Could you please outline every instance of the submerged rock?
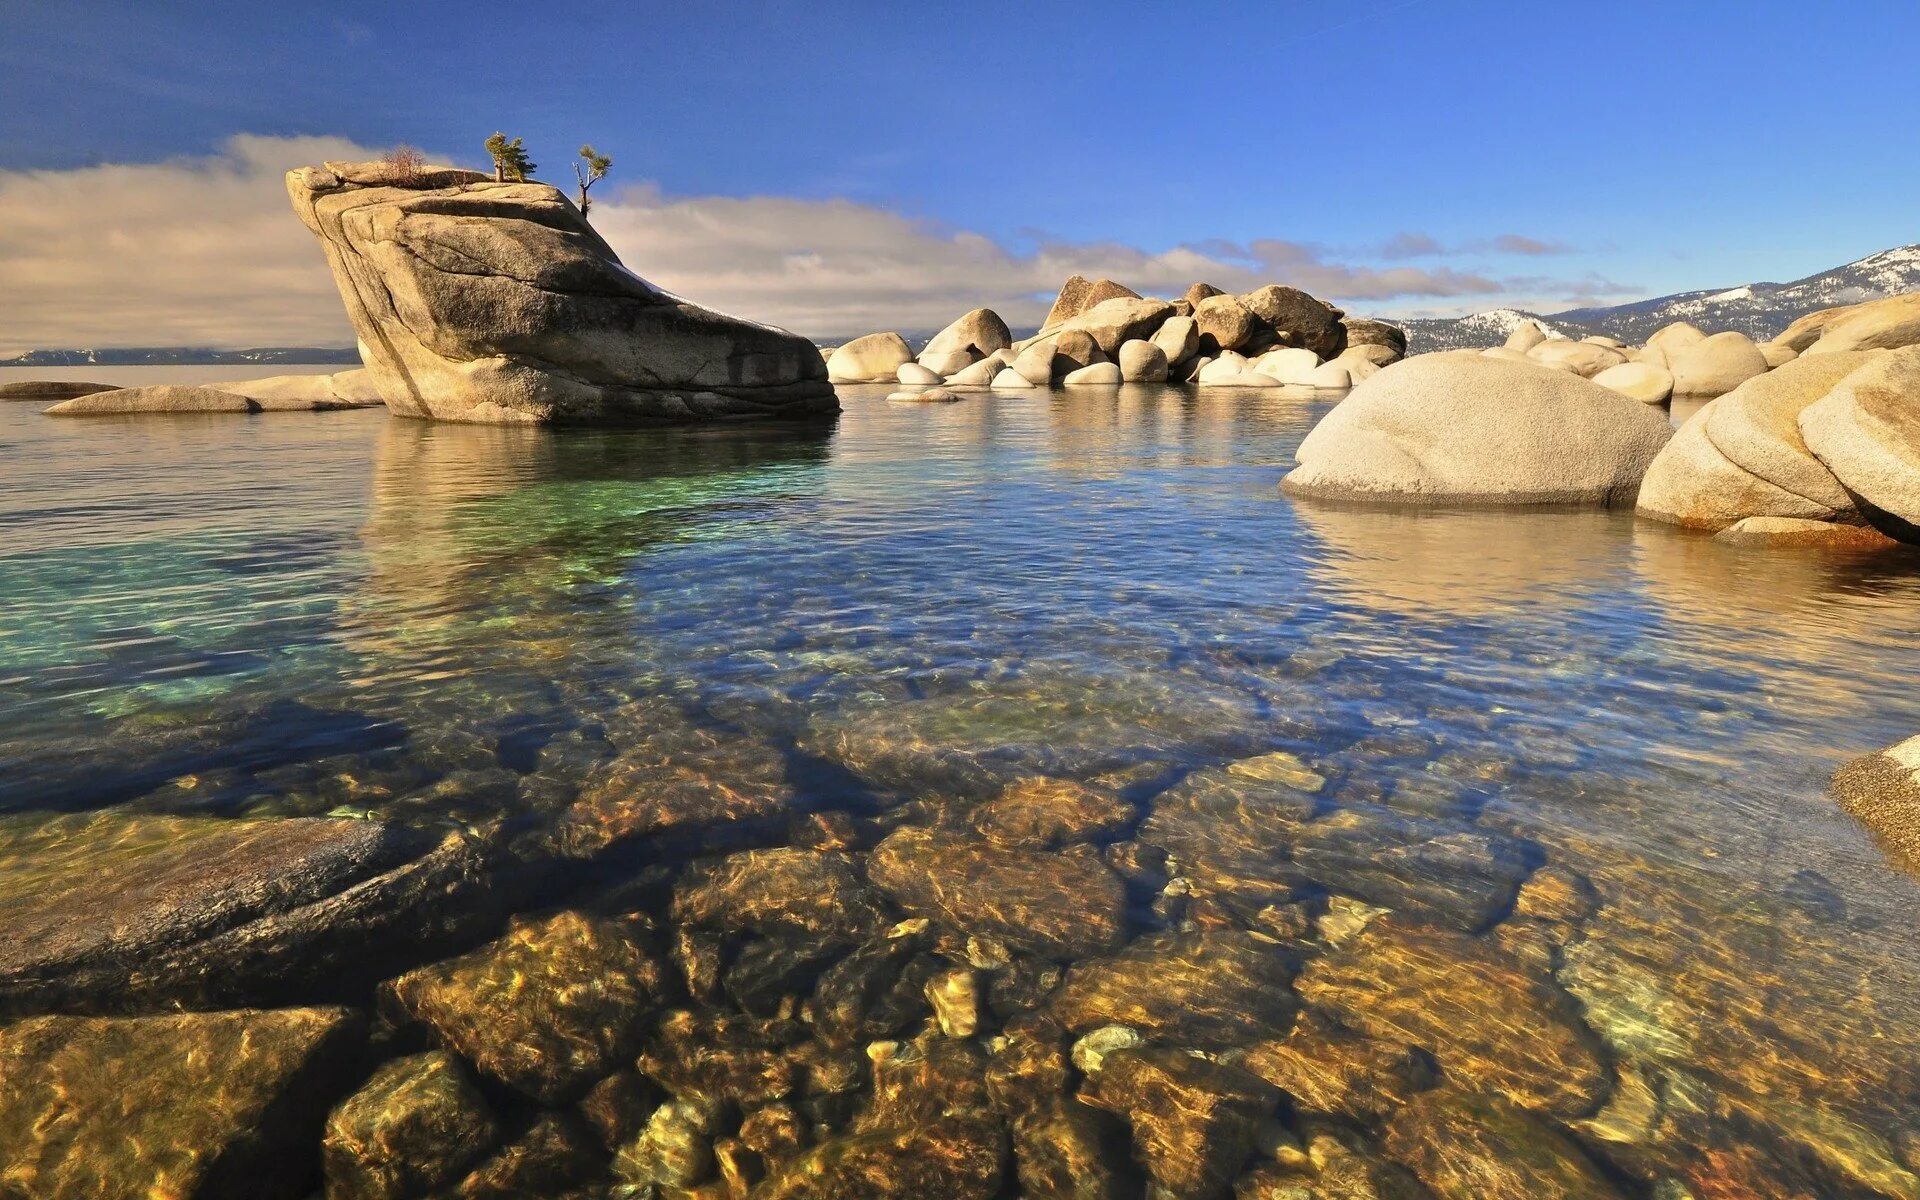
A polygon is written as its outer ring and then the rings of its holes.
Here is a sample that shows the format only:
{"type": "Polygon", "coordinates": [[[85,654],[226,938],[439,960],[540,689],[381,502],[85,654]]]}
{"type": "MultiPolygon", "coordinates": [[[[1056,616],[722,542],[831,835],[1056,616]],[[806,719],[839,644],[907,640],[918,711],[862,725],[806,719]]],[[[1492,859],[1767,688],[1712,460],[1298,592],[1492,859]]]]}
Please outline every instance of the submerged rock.
{"type": "Polygon", "coordinates": [[[1304,1017],[1285,1040],[1254,1044],[1239,1061],[1239,1065],[1283,1091],[1298,1112],[1317,1113],[1364,1122],[1379,1120],[1434,1083],[1433,1072],[1419,1052],[1400,1042],[1383,1041],[1357,1034],[1319,1018],[1304,1017]]]}
{"type": "Polygon", "coordinates": [[[57,402],[95,393],[118,390],[117,385],[74,381],[41,381],[29,380],[0,384],[0,402],[14,401],[57,402]]]}
{"type": "Polygon", "coordinates": [[[960,932],[997,938],[1008,946],[1046,956],[1080,958],[1116,947],[1124,937],[1124,890],[1120,879],[1097,858],[1006,849],[950,834],[911,828],[897,831],[875,848],[868,861],[870,878],[908,912],[945,923],[960,932]]]}
{"type": "Polygon", "coordinates": [[[1235,930],[1152,935],[1135,940],[1118,954],[1073,965],[1050,1008],[1061,1025],[1075,1033],[1113,1024],[1138,1030],[1153,1038],[1182,1046],[1222,1046],[1284,1036],[1298,1007],[1290,985],[1298,965],[1296,957],[1271,940],[1235,930]]]}
{"type": "Polygon", "coordinates": [[[1283,479],[1283,490],[1298,496],[1423,504],[1472,503],[1515,505],[1556,503],[1611,504],[1632,501],[1645,471],[1672,432],[1663,412],[1571,375],[1469,353],[1420,355],[1387,368],[1360,384],[1307,435],[1295,453],[1300,466],[1283,479]]]}
{"type": "Polygon", "coordinates": [[[672,912],[675,923],[694,925],[730,934],[755,933],[765,936],[792,936],[844,942],[876,934],[888,924],[873,891],[854,873],[852,856],[842,852],[822,852],[792,847],[746,851],[695,866],[675,891],[672,912]]]}
{"type": "Polygon", "coordinates": [[[1118,1200],[1138,1194],[1116,1164],[1124,1163],[1126,1152],[1125,1131],[1111,1116],[1069,1097],[1046,1097],[1013,1124],[1013,1150],[1021,1194],[1034,1200],[1118,1200]]]}
{"type": "Polygon", "coordinates": [[[262,411],[262,404],[240,395],[204,386],[156,385],[96,392],[63,401],[45,410],[45,415],[74,417],[143,414],[250,414],[262,411]]]}
{"type": "Polygon", "coordinates": [[[1347,809],[1300,827],[1292,847],[1293,864],[1301,877],[1330,890],[1381,905],[1417,919],[1474,930],[1486,925],[1510,905],[1530,867],[1520,844],[1505,835],[1455,823],[1427,819],[1380,810],[1347,809]]]}
{"type": "Polygon", "coordinates": [[[244,396],[259,405],[263,411],[320,411],[381,406],[383,401],[365,368],[333,374],[304,374],[273,376],[254,380],[220,381],[207,385],[217,390],[244,396]]]}
{"type": "Polygon", "coordinates": [[[973,827],[984,837],[1005,845],[1028,848],[1049,848],[1078,842],[1108,840],[1124,832],[1135,816],[1134,807],[1110,791],[1063,779],[1036,777],[1012,784],[973,813],[973,827]]]}
{"type": "Polygon", "coordinates": [[[908,1196],[940,1197],[944,1200],[990,1200],[1000,1192],[1007,1141],[1003,1130],[987,1122],[959,1120],[859,1133],[831,1139],[795,1157],[754,1191],[755,1200],[888,1200],[908,1196]]]}
{"type": "Polygon", "coordinates": [[[577,1122],[559,1114],[541,1114],[524,1132],[483,1161],[449,1190],[451,1200],[522,1200],[527,1197],[559,1196],[604,1168],[606,1156],[577,1122]]]}
{"type": "Polygon", "coordinates": [[[1160,848],[1168,856],[1170,872],[1188,880],[1194,896],[1221,898],[1250,912],[1270,903],[1286,902],[1303,881],[1297,869],[1288,861],[1287,847],[1295,831],[1313,816],[1326,779],[1301,764],[1265,757],[1192,773],[1151,801],[1151,812],[1135,836],[1140,844],[1160,848]]]}
{"type": "Polygon", "coordinates": [[[711,730],[686,729],[666,748],[653,743],[631,750],[596,770],[582,786],[579,797],[559,822],[560,841],[570,854],[589,855],[622,840],[674,831],[770,817],[786,812],[793,804],[794,792],[786,779],[786,762],[777,749],[755,740],[711,730]]]}
{"type": "Polygon", "coordinates": [[[1383,918],[1344,947],[1309,963],[1295,984],[1305,1003],[1370,1038],[1415,1047],[1433,1056],[1456,1087],[1498,1094],[1523,1107],[1570,1119],[1594,1111],[1607,1096],[1609,1075],[1598,1039],[1582,1024],[1570,999],[1552,982],[1481,939],[1383,918]]]}
{"type": "Polygon", "coordinates": [[[1136,1159],[1156,1184],[1181,1200],[1205,1200],[1223,1195],[1252,1152],[1259,1124],[1271,1115],[1279,1099],[1276,1089],[1241,1069],[1165,1048],[1116,1050],[1082,1090],[1082,1100],[1129,1120],[1136,1159]]]}
{"type": "Polygon", "coordinates": [[[1799,518],[1757,516],[1745,518],[1718,532],[1713,540],[1727,545],[1774,548],[1814,548],[1839,550],[1870,551],[1896,547],[1900,543],[1871,527],[1799,518]]]}
{"type": "Polygon", "coordinates": [[[641,1020],[656,1006],[663,981],[662,970],[645,952],[626,923],[564,911],[547,918],[519,918],[504,937],[469,954],[412,971],[386,985],[389,998],[400,1013],[427,1026],[441,1042],[486,1074],[549,1105],[566,1102],[635,1054],[645,1033],[641,1020]]]}
{"type": "Polygon", "coordinates": [[[379,393],[402,415],[494,423],[673,422],[830,414],[838,410],[824,360],[812,343],[789,333],[710,311],[655,288],[629,270],[560,191],[535,182],[499,182],[475,172],[435,168],[405,176],[380,163],[333,163],[288,172],[287,189],[299,219],[320,239],[379,393]]]}
{"type": "Polygon", "coordinates": [[[493,1114],[460,1061],[443,1051],[434,1051],[387,1062],[329,1117],[323,1144],[328,1200],[401,1200],[430,1191],[455,1179],[493,1146],[498,1134],[493,1114]]]}
{"type": "Polygon", "coordinates": [[[140,1200],[176,1196],[207,1200],[269,1200],[304,1196],[320,1182],[319,1140],[327,1108],[359,1074],[365,1023],[351,1010],[309,1008],[192,1013],[135,1018],[33,1017],[0,1028],[0,1191],[37,1200],[140,1200]]]}
{"type": "Polygon", "coordinates": [[[1572,1140],[1552,1125],[1497,1100],[1437,1093],[1415,1100],[1388,1123],[1385,1143],[1388,1153],[1412,1169],[1439,1200],[1626,1200],[1627,1194],[1614,1186],[1572,1140]]]}
{"type": "Polygon", "coordinates": [[[365,821],[318,819],[237,820],[104,812],[95,814],[0,817],[0,1011],[139,1011],[184,1002],[200,1004],[255,1000],[291,994],[303,985],[322,984],[336,991],[343,982],[367,978],[400,953],[491,920],[495,911],[485,899],[485,848],[459,834],[440,844],[401,826],[365,821]]]}

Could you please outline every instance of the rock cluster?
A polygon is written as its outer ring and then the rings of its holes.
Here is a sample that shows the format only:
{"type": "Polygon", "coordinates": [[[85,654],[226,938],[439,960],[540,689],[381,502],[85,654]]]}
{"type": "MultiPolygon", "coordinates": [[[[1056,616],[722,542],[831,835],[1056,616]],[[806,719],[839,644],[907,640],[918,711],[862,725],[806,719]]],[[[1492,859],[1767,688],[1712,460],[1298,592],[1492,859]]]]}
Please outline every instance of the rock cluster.
{"type": "Polygon", "coordinates": [[[245,381],[224,381],[192,386],[161,385],[120,389],[78,385],[86,389],[45,410],[48,416],[90,416],[183,413],[321,412],[380,406],[383,402],[369,370],[357,369],[326,375],[285,375],[245,381]]]}
{"type": "Polygon", "coordinates": [[[1186,382],[1209,386],[1346,388],[1406,354],[1405,332],[1384,322],[1346,317],[1340,310],[1293,288],[1272,284],[1237,296],[1197,283],[1179,300],[1148,299],[1111,280],[1092,281],[1077,275],[1065,281],[1040,330],[1031,338],[1014,341],[1005,323],[989,309],[974,309],[934,336],[917,356],[898,332],[875,332],[827,352],[828,376],[836,383],[898,383],[913,388],[939,388],[943,397],[968,391],[1116,385],[1126,382],[1186,382]]]}
{"type": "Polygon", "coordinates": [[[821,357],[810,342],[783,331],[711,311],[653,287],[627,268],[561,191],[535,182],[500,182],[475,172],[436,168],[401,174],[384,163],[333,163],[289,172],[286,186],[299,219],[319,238],[354,327],[374,389],[398,415],[487,423],[665,423],[831,414],[838,409],[821,357]]]}

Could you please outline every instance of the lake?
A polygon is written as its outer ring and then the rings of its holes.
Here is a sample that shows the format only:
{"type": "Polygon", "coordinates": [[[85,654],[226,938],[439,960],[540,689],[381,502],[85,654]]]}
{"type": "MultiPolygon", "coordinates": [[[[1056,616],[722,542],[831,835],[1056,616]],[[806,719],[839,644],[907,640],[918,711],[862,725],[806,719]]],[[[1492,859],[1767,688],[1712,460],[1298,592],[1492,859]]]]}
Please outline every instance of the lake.
{"type": "MultiPolygon", "coordinates": [[[[1000,1129],[978,1082],[1023,1044],[1055,1057],[1113,1025],[1125,1071],[1061,1065],[1055,1090],[1082,1089],[1101,1121],[1148,1096],[1235,1095],[1266,1114],[1192,1164],[1194,1187],[1307,1178],[1308,1150],[1385,1179],[1410,1162],[1440,1177],[1479,1148],[1582,1196],[1920,1195],[1920,887],[1823,794],[1837,764],[1920,731],[1920,557],[1742,549],[1612,512],[1424,512],[1305,504],[1277,492],[1292,451],[1331,398],[1140,385],[897,405],[879,388],[842,388],[845,413],[829,428],[555,432],[403,422],[379,412],[48,421],[24,403],[0,408],[0,813],[15,839],[75,815],[385,819],[431,832],[499,830],[501,869],[535,877],[508,907],[618,915],[664,975],[661,1003],[712,1036],[641,1031],[656,1092],[681,1067],[743,1037],[806,1080],[780,1099],[729,1091],[694,1137],[723,1143],[764,1104],[790,1104],[814,1147],[880,1129],[946,1130],[961,1108],[1000,1129]],[[760,918],[816,901],[823,876],[748,872],[736,897],[721,859],[783,845],[847,866],[867,918],[832,932],[760,918]],[[847,1047],[825,1033],[825,988],[898,921],[927,916],[880,991],[863,992],[853,1059],[859,1082],[822,1082],[847,1047]],[[958,989],[971,1023],[920,997],[919,981],[958,989]]],[[[523,1117],[576,1103],[490,1081],[489,1102],[523,1117]]],[[[313,984],[310,999],[375,1008],[371,981],[313,984]]],[[[1122,1126],[1098,1169],[1137,1189],[1122,1126]]],[[[413,966],[483,943],[497,925],[413,953],[413,966]]],[[[1007,1120],[1018,1162],[1038,1161],[1036,1121],[1007,1120]]],[[[203,380],[296,370],[175,368],[203,380]]],[[[113,380],[114,367],[33,375],[113,380]]]]}

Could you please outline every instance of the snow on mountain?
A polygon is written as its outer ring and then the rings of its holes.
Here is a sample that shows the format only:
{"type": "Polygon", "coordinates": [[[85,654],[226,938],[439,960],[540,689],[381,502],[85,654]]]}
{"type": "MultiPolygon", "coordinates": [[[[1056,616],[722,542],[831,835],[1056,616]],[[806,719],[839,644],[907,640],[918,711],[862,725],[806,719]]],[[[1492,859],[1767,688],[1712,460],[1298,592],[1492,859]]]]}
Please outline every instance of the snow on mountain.
{"type": "Polygon", "coordinates": [[[1686,292],[1612,307],[1573,309],[1543,317],[1506,308],[1460,318],[1404,321],[1413,351],[1498,345],[1520,320],[1532,317],[1550,331],[1573,337],[1602,333],[1638,344],[1656,330],[1675,321],[1687,320],[1707,331],[1737,330],[1764,341],[1807,312],[1920,290],[1920,243],[1881,251],[1851,263],[1788,283],[1756,282],[1730,288],[1686,292]]]}

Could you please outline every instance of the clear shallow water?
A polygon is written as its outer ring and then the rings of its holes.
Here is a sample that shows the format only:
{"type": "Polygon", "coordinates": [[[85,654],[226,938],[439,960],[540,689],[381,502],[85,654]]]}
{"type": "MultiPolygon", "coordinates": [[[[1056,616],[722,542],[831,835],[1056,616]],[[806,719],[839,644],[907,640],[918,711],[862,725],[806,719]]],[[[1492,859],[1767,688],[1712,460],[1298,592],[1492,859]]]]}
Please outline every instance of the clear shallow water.
{"type": "Polygon", "coordinates": [[[1730,1144],[1823,1164],[1823,1181],[1914,1167],[1920,889],[1822,794],[1836,764],[1920,729],[1920,560],[1735,550],[1617,513],[1409,513],[1302,505],[1275,490],[1293,447],[1329,401],[1149,388],[902,406],[852,387],[831,431],[545,432],[405,423],[376,412],[61,422],[0,408],[0,809],[388,815],[428,824],[510,818],[536,831],[565,813],[594,769],[656,741],[663,755],[703,730],[779,751],[798,805],[944,822],[1011,779],[1037,774],[1110,782],[1143,804],[1184,775],[1283,750],[1334,782],[1320,803],[1372,805],[1522,838],[1537,859],[1591,879],[1604,901],[1552,968],[1608,1048],[1614,1078],[1707,1080],[1730,1144]]]}

